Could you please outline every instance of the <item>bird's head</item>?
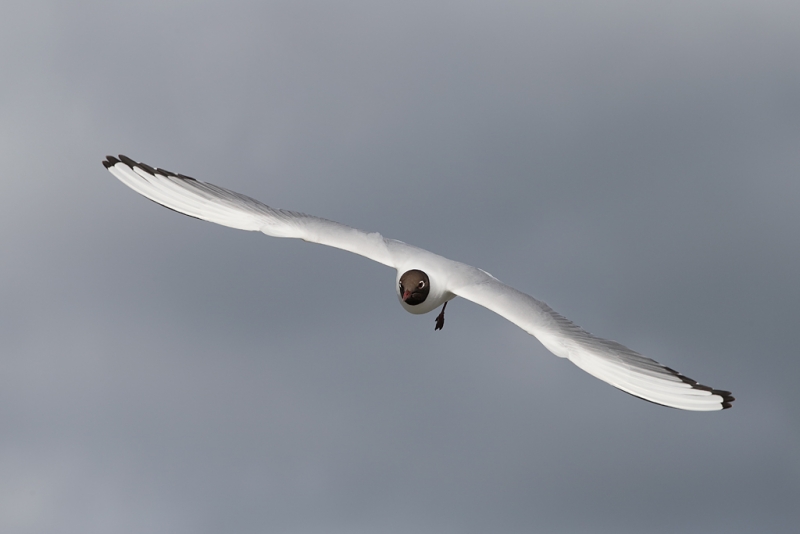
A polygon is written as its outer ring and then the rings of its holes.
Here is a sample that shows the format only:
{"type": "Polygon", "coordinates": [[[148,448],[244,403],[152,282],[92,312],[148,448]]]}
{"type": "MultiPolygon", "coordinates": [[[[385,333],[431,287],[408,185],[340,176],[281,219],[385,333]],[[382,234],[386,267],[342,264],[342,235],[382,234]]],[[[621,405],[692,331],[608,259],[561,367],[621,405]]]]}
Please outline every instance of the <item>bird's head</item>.
{"type": "Polygon", "coordinates": [[[412,306],[417,305],[425,301],[430,291],[430,281],[428,275],[423,271],[414,269],[405,272],[399,279],[399,292],[401,300],[407,304],[412,306]]]}

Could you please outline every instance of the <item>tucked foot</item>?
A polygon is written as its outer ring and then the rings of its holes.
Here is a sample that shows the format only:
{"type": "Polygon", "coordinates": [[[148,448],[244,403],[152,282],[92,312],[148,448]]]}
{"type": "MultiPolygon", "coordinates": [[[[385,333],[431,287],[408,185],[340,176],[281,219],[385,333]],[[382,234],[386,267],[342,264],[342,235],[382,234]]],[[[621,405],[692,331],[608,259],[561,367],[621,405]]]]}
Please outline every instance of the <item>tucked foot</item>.
{"type": "Polygon", "coordinates": [[[436,323],[435,327],[435,331],[440,330],[443,328],[445,319],[444,316],[445,309],[447,304],[447,302],[445,302],[439,315],[435,318],[436,323]]]}

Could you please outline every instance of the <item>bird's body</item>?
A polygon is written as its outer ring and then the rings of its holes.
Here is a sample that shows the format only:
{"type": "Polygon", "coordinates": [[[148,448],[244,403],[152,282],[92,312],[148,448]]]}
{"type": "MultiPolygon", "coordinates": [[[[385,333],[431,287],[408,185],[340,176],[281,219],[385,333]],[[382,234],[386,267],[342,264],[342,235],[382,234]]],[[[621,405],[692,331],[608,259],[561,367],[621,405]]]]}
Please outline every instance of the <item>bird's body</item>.
{"type": "MultiPolygon", "coordinates": [[[[542,302],[501,282],[483,270],[451,260],[412,245],[313,216],[272,208],[249,197],[181,175],[139,163],[124,156],[117,158],[109,156],[103,165],[121,181],[144,196],[166,207],[187,215],[234,228],[262,232],[271,236],[297,238],[350,251],[396,269],[395,287],[401,304],[406,311],[415,314],[429,313],[457,296],[481,305],[501,315],[535,337],[556,356],[568,359],[587,372],[630,394],[658,404],[687,410],[708,411],[729,408],[734,399],[729,392],[704,386],[618,343],[593,336],[559,314],[542,302]]],[[[441,329],[444,323],[444,307],[436,320],[436,330],[441,329]]]]}

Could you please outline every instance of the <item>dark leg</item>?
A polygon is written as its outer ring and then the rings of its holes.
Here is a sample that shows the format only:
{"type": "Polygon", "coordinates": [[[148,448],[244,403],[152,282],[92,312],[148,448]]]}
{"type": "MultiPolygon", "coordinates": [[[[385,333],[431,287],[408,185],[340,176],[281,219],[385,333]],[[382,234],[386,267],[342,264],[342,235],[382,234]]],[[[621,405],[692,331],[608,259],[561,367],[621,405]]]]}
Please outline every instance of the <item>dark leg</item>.
{"type": "Polygon", "coordinates": [[[446,309],[447,302],[445,302],[439,315],[435,318],[436,323],[435,330],[441,330],[443,327],[445,318],[444,317],[445,307],[446,309]]]}

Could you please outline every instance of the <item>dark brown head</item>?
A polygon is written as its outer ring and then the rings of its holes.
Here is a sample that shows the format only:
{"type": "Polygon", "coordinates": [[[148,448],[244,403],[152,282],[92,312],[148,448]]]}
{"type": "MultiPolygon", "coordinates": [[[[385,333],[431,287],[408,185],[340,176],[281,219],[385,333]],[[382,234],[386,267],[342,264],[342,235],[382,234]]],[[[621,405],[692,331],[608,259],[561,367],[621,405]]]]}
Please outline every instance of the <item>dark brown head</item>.
{"type": "Polygon", "coordinates": [[[417,305],[425,301],[430,291],[430,282],[427,274],[422,271],[416,269],[405,272],[400,278],[399,285],[399,289],[402,301],[409,305],[417,305]]]}

